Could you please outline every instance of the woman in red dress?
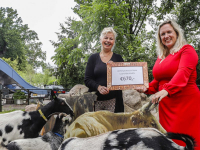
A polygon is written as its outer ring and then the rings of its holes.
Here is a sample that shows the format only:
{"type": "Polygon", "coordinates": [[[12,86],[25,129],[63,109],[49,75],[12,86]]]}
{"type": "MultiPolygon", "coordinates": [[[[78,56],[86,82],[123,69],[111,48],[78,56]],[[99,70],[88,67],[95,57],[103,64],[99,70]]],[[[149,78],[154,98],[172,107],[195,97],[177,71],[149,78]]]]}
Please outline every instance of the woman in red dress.
{"type": "MultiPolygon", "coordinates": [[[[177,23],[171,20],[169,20],[164,22],[159,26],[157,34],[157,51],[158,57],[153,68],[153,73],[154,79],[149,85],[149,89],[136,89],[140,92],[144,92],[148,94],[154,94],[152,101],[154,103],[159,103],[159,120],[161,124],[167,132],[180,133],[186,134],[191,136],[195,139],[196,143],[196,150],[200,149],[200,92],[196,84],[197,73],[196,68],[198,61],[198,56],[195,50],[192,46],[187,44],[181,31],[181,29],[177,23]]],[[[181,141],[174,141],[180,145],[185,146],[185,144],[181,141]]]]}

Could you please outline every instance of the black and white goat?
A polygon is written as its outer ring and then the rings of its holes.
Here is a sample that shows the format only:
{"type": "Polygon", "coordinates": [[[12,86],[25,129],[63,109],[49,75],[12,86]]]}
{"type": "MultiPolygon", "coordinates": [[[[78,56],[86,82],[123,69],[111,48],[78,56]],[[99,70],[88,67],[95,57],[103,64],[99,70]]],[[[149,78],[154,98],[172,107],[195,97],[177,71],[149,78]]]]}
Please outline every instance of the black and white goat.
{"type": "Polygon", "coordinates": [[[123,149],[130,150],[193,150],[194,148],[195,143],[193,138],[187,135],[181,134],[170,133],[166,136],[155,128],[132,128],[128,129],[121,129],[109,132],[95,136],[86,138],[79,138],[75,137],[66,139],[61,145],[58,150],[125,150],[123,149]],[[178,145],[171,140],[172,139],[176,139],[181,140],[186,143],[186,147],[183,147],[178,145]]]}
{"type": "Polygon", "coordinates": [[[70,116],[64,113],[60,113],[56,118],[55,125],[54,124],[53,130],[48,132],[41,137],[25,139],[21,139],[15,140],[11,142],[7,145],[7,149],[10,150],[58,150],[58,149],[62,142],[64,138],[64,134],[66,126],[68,126],[72,119],[70,116]]]}
{"type": "Polygon", "coordinates": [[[52,93],[54,99],[46,105],[37,111],[28,112],[20,111],[16,111],[4,114],[0,114],[0,150],[2,146],[3,147],[4,147],[11,141],[18,139],[35,138],[39,136],[39,133],[46,122],[50,117],[47,117],[56,112],[63,112],[72,116],[73,116],[73,111],[70,106],[65,102],[67,101],[57,98],[53,92],[52,93]]]}

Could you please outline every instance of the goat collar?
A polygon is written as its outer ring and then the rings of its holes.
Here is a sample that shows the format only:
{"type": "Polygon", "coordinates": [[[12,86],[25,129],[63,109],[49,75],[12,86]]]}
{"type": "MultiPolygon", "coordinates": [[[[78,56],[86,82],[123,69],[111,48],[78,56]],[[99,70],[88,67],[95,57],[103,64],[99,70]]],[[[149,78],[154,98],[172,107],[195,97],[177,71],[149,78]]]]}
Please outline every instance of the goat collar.
{"type": "Polygon", "coordinates": [[[62,138],[64,138],[64,136],[58,133],[53,133],[55,134],[62,138]]]}
{"type": "Polygon", "coordinates": [[[43,119],[46,121],[49,121],[47,119],[42,112],[40,108],[38,111],[43,119]]]}

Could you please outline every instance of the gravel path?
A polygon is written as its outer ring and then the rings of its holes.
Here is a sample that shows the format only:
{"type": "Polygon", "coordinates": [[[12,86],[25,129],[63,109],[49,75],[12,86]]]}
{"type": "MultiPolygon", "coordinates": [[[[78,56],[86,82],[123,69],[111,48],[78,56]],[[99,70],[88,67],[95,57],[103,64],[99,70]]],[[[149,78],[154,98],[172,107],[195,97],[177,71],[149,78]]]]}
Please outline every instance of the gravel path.
{"type": "Polygon", "coordinates": [[[7,111],[15,109],[16,110],[21,110],[25,109],[26,105],[22,105],[8,104],[4,104],[2,107],[2,111],[7,111]]]}
{"type": "MultiPolygon", "coordinates": [[[[2,107],[2,111],[16,110],[24,110],[27,105],[25,104],[3,104],[2,107]]],[[[46,104],[50,102],[50,100],[44,100],[44,102],[42,103],[46,104]]]]}

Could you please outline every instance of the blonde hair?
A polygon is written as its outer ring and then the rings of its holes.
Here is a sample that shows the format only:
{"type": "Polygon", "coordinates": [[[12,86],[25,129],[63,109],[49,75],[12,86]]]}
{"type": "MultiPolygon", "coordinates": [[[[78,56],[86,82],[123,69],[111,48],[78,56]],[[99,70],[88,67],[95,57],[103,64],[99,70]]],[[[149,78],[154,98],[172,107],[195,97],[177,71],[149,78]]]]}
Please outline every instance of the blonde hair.
{"type": "Polygon", "coordinates": [[[177,35],[177,39],[176,42],[172,48],[171,50],[170,48],[170,54],[173,54],[177,52],[186,44],[187,44],[187,43],[184,37],[183,30],[181,28],[175,21],[171,20],[167,20],[165,21],[159,25],[157,33],[157,54],[160,59],[164,59],[166,57],[168,48],[162,43],[160,35],[160,28],[166,24],[170,24],[173,28],[177,35]]]}
{"type": "MultiPolygon", "coordinates": [[[[116,41],[117,34],[112,27],[107,27],[103,29],[100,36],[100,41],[102,40],[107,33],[113,33],[114,37],[114,41],[115,39],[116,41]]],[[[115,46],[115,40],[114,43],[114,44],[111,50],[112,52],[115,46]]],[[[101,42],[99,43],[103,44],[101,42]]],[[[102,45],[101,46],[102,48],[102,45]]]]}

